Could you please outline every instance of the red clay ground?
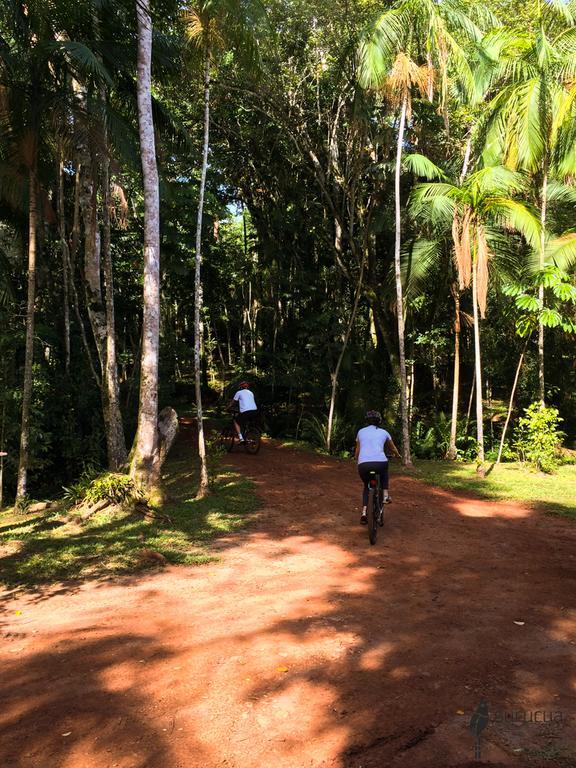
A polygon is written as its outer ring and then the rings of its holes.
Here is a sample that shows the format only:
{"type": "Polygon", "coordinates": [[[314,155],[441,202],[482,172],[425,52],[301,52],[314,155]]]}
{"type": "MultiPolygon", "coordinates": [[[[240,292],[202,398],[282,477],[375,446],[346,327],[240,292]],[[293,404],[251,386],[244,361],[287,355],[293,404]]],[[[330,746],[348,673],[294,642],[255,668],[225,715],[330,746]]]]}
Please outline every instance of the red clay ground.
{"type": "Polygon", "coordinates": [[[171,568],[137,578],[63,586],[38,594],[4,595],[0,635],[0,768],[335,768],[477,766],[468,720],[483,697],[488,701],[492,720],[482,737],[483,766],[576,766],[575,581],[576,526],[567,521],[545,517],[515,505],[476,501],[426,487],[410,478],[393,477],[393,498],[384,530],[375,548],[368,545],[366,530],[358,525],[359,482],[352,462],[327,459],[268,444],[257,458],[233,453],[230,463],[255,479],[265,508],[248,529],[218,544],[223,559],[217,564],[194,568],[171,568]],[[556,720],[542,724],[519,722],[525,711],[546,713],[534,717],[556,720]],[[517,721],[497,722],[512,712],[517,721]]]}

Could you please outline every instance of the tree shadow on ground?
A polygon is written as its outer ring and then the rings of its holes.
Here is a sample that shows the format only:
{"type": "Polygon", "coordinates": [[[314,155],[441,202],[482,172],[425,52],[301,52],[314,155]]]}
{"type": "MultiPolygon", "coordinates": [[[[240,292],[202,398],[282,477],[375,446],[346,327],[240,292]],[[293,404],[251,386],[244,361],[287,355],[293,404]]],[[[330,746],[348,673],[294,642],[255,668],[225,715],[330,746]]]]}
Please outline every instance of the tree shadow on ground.
{"type": "MultiPolygon", "coordinates": [[[[0,757],[10,756],[32,728],[31,745],[60,760],[41,768],[93,768],[79,753],[64,753],[53,722],[71,722],[62,732],[102,719],[108,723],[137,711],[148,747],[128,763],[133,735],[117,730],[106,736],[112,755],[127,756],[121,768],[211,768],[219,765],[291,768],[414,768],[474,765],[474,742],[467,725],[481,699],[488,700],[492,719],[481,740],[484,765],[565,768],[575,764],[576,677],[573,669],[576,583],[575,556],[576,531],[569,521],[546,518],[516,504],[497,504],[433,489],[410,477],[393,477],[393,499],[376,547],[369,546],[365,529],[358,526],[359,482],[351,463],[268,445],[259,460],[238,453],[228,459],[236,471],[253,479],[265,505],[253,526],[217,542],[226,557],[217,567],[162,572],[129,589],[119,582],[106,592],[106,605],[92,609],[87,595],[62,596],[39,607],[74,606],[88,622],[115,616],[116,634],[91,641],[78,635],[71,648],[13,659],[0,691],[9,695],[4,711],[10,741],[0,742],[0,757]],[[171,722],[156,724],[156,713],[176,713],[184,728],[181,745],[165,736],[171,722]],[[562,721],[527,723],[504,716],[535,711],[566,714],[562,721]],[[87,696],[72,709],[65,696],[66,679],[73,690],[96,687],[96,696],[87,696]],[[155,623],[146,636],[131,635],[125,627],[136,619],[155,623]],[[61,688],[47,692],[59,668],[68,671],[61,688]],[[117,689],[127,666],[132,686],[126,695],[117,689]],[[139,683],[137,662],[147,658],[139,683]]],[[[106,756],[79,730],[90,759],[106,756]]],[[[5,763],[22,768],[35,763],[5,763]]]]}
{"type": "MultiPolygon", "coordinates": [[[[3,703],[0,719],[0,764],[5,768],[76,768],[101,768],[114,765],[148,768],[173,765],[169,740],[174,738],[174,716],[161,706],[161,690],[156,697],[159,703],[153,718],[142,716],[142,707],[146,694],[139,688],[139,679],[145,666],[151,662],[167,664],[171,658],[155,638],[140,634],[112,633],[107,637],[90,638],[94,633],[89,626],[70,634],[67,639],[59,638],[50,650],[28,655],[20,661],[16,658],[5,664],[0,682],[0,698],[3,703]]],[[[203,752],[191,737],[190,753],[201,762],[203,752]]]]}

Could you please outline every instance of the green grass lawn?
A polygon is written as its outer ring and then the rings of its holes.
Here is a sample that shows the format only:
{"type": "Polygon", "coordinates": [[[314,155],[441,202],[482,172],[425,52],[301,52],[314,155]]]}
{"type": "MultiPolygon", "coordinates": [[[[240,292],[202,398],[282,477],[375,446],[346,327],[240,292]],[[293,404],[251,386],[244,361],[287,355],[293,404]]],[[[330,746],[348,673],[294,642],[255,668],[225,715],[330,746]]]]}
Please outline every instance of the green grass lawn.
{"type": "Polygon", "coordinates": [[[164,467],[164,481],[169,499],[160,511],[171,519],[172,524],[144,519],[140,516],[117,510],[97,513],[84,522],[63,507],[34,514],[0,513],[0,582],[7,586],[32,586],[74,578],[98,577],[130,572],[139,569],[140,551],[145,548],[161,553],[170,563],[201,564],[216,559],[210,548],[210,542],[216,537],[236,530],[243,526],[258,504],[251,483],[236,473],[212,466],[212,494],[200,501],[194,499],[198,484],[198,474],[193,450],[177,446],[164,467]]]}
{"type": "Polygon", "coordinates": [[[418,460],[415,465],[415,476],[430,484],[451,490],[469,492],[486,499],[501,500],[516,500],[535,508],[576,518],[576,465],[561,466],[554,475],[547,475],[530,470],[517,463],[506,463],[493,468],[485,478],[480,478],[476,473],[474,465],[443,461],[430,461],[418,460]]]}

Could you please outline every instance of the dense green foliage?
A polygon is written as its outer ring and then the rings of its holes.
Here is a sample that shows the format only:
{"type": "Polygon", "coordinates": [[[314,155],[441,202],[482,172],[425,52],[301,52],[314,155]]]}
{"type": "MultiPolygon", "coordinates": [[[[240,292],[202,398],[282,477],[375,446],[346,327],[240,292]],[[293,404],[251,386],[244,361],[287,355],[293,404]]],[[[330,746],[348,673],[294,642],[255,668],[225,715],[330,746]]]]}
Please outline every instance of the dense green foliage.
{"type": "Polygon", "coordinates": [[[542,408],[537,404],[533,404],[526,409],[524,417],[519,418],[515,436],[515,446],[521,459],[531,464],[536,468],[545,472],[552,472],[559,464],[559,448],[561,444],[562,434],[559,428],[559,414],[556,408],[542,408]]]}
{"type": "MultiPolygon", "coordinates": [[[[161,198],[161,320],[160,407],[189,408],[193,401],[194,263],[203,115],[202,38],[192,21],[200,18],[211,45],[211,136],[203,231],[203,389],[208,407],[227,401],[240,377],[250,376],[270,433],[326,443],[331,389],[337,372],[331,451],[349,451],[366,407],[381,408],[391,433],[399,437],[400,389],[394,265],[394,178],[400,95],[409,100],[401,169],[402,259],[409,419],[415,455],[440,458],[449,451],[455,329],[459,327],[460,379],[457,449],[460,458],[475,458],[475,413],[468,413],[475,359],[472,291],[457,258],[468,235],[470,262],[486,268],[479,294],[486,318],[479,320],[487,452],[497,448],[518,359],[528,343],[515,399],[507,456],[513,457],[515,417],[540,398],[538,328],[542,326],[546,403],[558,411],[568,445],[576,439],[575,299],[576,37],[573,3],[522,4],[516,17],[495,0],[483,8],[458,0],[442,4],[432,20],[415,0],[385,6],[373,0],[206,1],[188,5],[158,0],[152,3],[154,104],[161,198]],[[419,19],[408,30],[407,16],[419,19]]],[[[136,111],[136,23],[134,3],[128,0],[9,1],[0,8],[0,451],[4,450],[4,499],[14,497],[20,440],[26,322],[30,202],[38,207],[34,348],[28,493],[35,498],[65,486],[81,496],[75,483],[86,469],[106,467],[106,408],[96,319],[105,299],[113,297],[120,410],[128,447],[136,429],[141,335],[143,198],[136,111]],[[92,243],[101,242],[100,298],[96,301],[87,268],[92,243]],[[114,285],[105,274],[106,231],[109,226],[114,285]]],[[[554,425],[542,419],[535,428],[555,443],[554,425]]],[[[526,457],[546,469],[547,459],[526,457]]]]}

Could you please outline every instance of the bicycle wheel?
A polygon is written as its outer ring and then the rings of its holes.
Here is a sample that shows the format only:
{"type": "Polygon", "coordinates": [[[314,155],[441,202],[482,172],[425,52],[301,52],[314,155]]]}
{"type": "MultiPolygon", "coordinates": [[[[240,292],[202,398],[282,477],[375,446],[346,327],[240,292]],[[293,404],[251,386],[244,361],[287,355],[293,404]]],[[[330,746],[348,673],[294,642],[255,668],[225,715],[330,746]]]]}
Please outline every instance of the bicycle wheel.
{"type": "Polygon", "coordinates": [[[261,436],[260,431],[256,429],[251,427],[247,427],[245,431],[244,436],[245,441],[244,444],[245,450],[248,454],[255,455],[257,454],[260,448],[261,440],[261,436]]]}
{"type": "Polygon", "coordinates": [[[375,545],[377,538],[378,516],[378,506],[377,489],[369,488],[367,511],[368,529],[369,540],[371,545],[375,545]]]}
{"type": "Polygon", "coordinates": [[[221,433],[220,440],[220,446],[228,452],[231,452],[234,446],[234,441],[235,437],[234,430],[230,427],[224,427],[221,433]]]}

